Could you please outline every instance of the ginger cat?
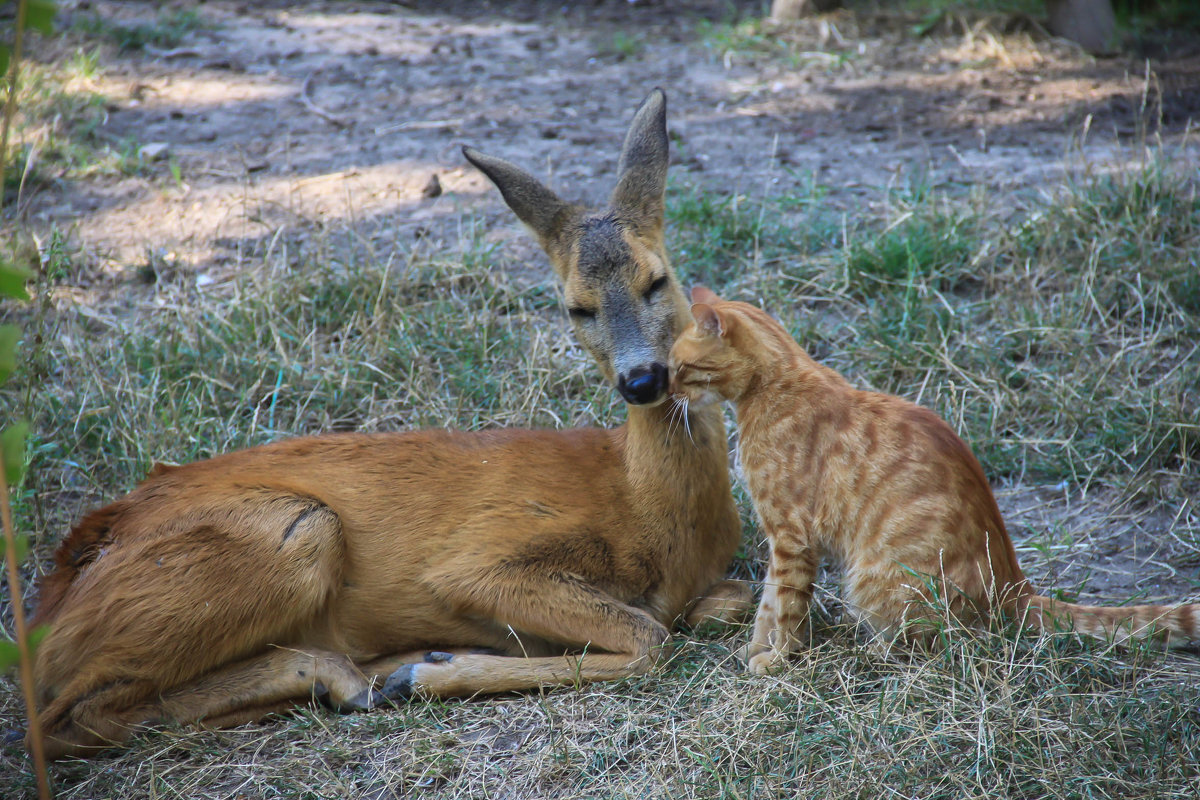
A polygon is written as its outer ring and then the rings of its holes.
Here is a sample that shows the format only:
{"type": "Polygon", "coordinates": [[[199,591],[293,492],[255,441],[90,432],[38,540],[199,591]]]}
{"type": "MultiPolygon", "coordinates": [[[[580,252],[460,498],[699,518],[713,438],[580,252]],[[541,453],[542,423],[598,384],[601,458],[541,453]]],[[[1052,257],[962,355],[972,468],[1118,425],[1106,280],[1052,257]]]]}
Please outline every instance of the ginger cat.
{"type": "Polygon", "coordinates": [[[816,569],[823,553],[834,556],[844,565],[848,608],[884,638],[924,639],[933,629],[927,616],[949,614],[965,624],[979,624],[997,609],[1045,630],[1074,629],[1097,637],[1150,638],[1171,646],[1198,638],[1197,605],[1106,608],[1074,605],[1037,595],[1023,575],[986,476],[967,445],[933,412],[898,397],[854,389],[840,374],[813,361],[776,320],[747,303],[723,301],[704,287],[693,289],[693,324],[677,339],[670,356],[671,392],[685,409],[731,400],[736,406],[741,466],[770,547],[769,565],[750,643],[740,653],[750,672],[768,672],[798,648],[807,619],[816,569]],[[935,593],[945,604],[944,610],[931,610],[935,593]]]}

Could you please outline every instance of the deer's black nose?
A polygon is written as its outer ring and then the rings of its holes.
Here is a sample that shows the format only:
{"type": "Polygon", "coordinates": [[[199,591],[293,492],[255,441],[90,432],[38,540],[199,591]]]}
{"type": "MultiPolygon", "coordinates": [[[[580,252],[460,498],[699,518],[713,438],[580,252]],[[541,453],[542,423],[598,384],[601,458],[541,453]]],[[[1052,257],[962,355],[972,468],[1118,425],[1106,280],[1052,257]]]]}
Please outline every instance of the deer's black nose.
{"type": "Polygon", "coordinates": [[[667,388],[667,369],[665,365],[660,363],[654,363],[648,366],[640,366],[633,369],[626,375],[620,375],[618,379],[618,391],[627,402],[633,404],[648,404],[661,399],[667,388]]]}

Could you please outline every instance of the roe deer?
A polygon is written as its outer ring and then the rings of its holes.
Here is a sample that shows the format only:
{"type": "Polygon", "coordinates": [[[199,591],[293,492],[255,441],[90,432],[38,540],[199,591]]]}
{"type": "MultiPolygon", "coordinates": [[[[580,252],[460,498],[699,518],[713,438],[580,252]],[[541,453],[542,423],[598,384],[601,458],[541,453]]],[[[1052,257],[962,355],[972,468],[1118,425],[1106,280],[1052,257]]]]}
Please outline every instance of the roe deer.
{"type": "Polygon", "coordinates": [[[329,435],[287,440],[178,467],[157,466],[133,492],[83,518],[55,554],[56,570],[43,580],[36,621],[51,626],[36,655],[37,689],[49,755],[87,754],[124,741],[141,725],[162,721],[224,726],[247,722],[318,695],[340,710],[364,710],[408,696],[461,696],[624,677],[647,671],[675,620],[727,619],[752,609],[749,589],[722,578],[742,534],[729,485],[726,434],[718,408],[702,409],[681,425],[665,400],[667,352],[688,318],[688,305],[664,254],[663,219],[668,152],[664,94],[656,89],[638,108],[625,140],[610,208],[596,213],[565,203],[533,177],[507,162],[465,148],[464,155],[494,182],[513,211],[535,232],[561,281],[577,335],[628,403],[628,421],[617,429],[450,431],[329,435]]]}

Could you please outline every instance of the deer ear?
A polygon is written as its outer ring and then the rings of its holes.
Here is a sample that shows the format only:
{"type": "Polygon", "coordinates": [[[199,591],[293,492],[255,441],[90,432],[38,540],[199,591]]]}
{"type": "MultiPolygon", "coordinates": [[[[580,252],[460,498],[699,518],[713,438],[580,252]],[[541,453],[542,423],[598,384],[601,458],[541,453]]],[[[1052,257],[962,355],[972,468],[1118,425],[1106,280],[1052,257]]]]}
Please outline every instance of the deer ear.
{"type": "Polygon", "coordinates": [[[487,155],[465,145],[462,150],[467,160],[485,174],[500,191],[506,203],[519,219],[535,233],[544,248],[558,239],[574,211],[574,207],[559,198],[557,194],[521,168],[505,160],[487,155]]]}
{"type": "Polygon", "coordinates": [[[657,87],[649,94],[636,111],[625,139],[618,166],[618,182],[611,198],[611,206],[639,229],[650,231],[661,230],[664,212],[664,198],[669,157],[669,144],[666,127],[666,95],[657,87]]]}
{"type": "Polygon", "coordinates": [[[693,303],[702,303],[711,305],[722,300],[716,294],[703,285],[695,285],[691,291],[691,299],[693,303]]]}
{"type": "Polygon", "coordinates": [[[698,330],[709,336],[722,336],[725,332],[725,324],[719,312],[711,305],[702,302],[691,305],[691,312],[698,330]]]}

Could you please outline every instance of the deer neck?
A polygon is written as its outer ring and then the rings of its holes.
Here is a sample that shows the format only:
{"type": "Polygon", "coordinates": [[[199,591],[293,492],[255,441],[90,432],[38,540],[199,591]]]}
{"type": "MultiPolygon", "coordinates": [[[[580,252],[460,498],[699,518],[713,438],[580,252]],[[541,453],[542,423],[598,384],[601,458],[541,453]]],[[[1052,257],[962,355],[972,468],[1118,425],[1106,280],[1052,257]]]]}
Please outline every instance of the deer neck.
{"type": "Polygon", "coordinates": [[[698,528],[706,528],[705,517],[711,520],[732,507],[728,467],[728,446],[723,418],[719,404],[691,410],[685,422],[669,401],[652,407],[629,405],[623,456],[627,474],[636,499],[643,508],[654,508],[661,513],[683,516],[678,522],[691,523],[698,528]]]}
{"type": "Polygon", "coordinates": [[[681,419],[672,416],[670,402],[652,408],[629,406],[623,453],[633,508],[629,510],[641,521],[640,548],[664,567],[663,580],[643,601],[659,619],[672,619],[721,578],[741,539],[740,519],[731,494],[726,436],[720,406],[715,405],[691,411],[686,427],[681,419]]]}

